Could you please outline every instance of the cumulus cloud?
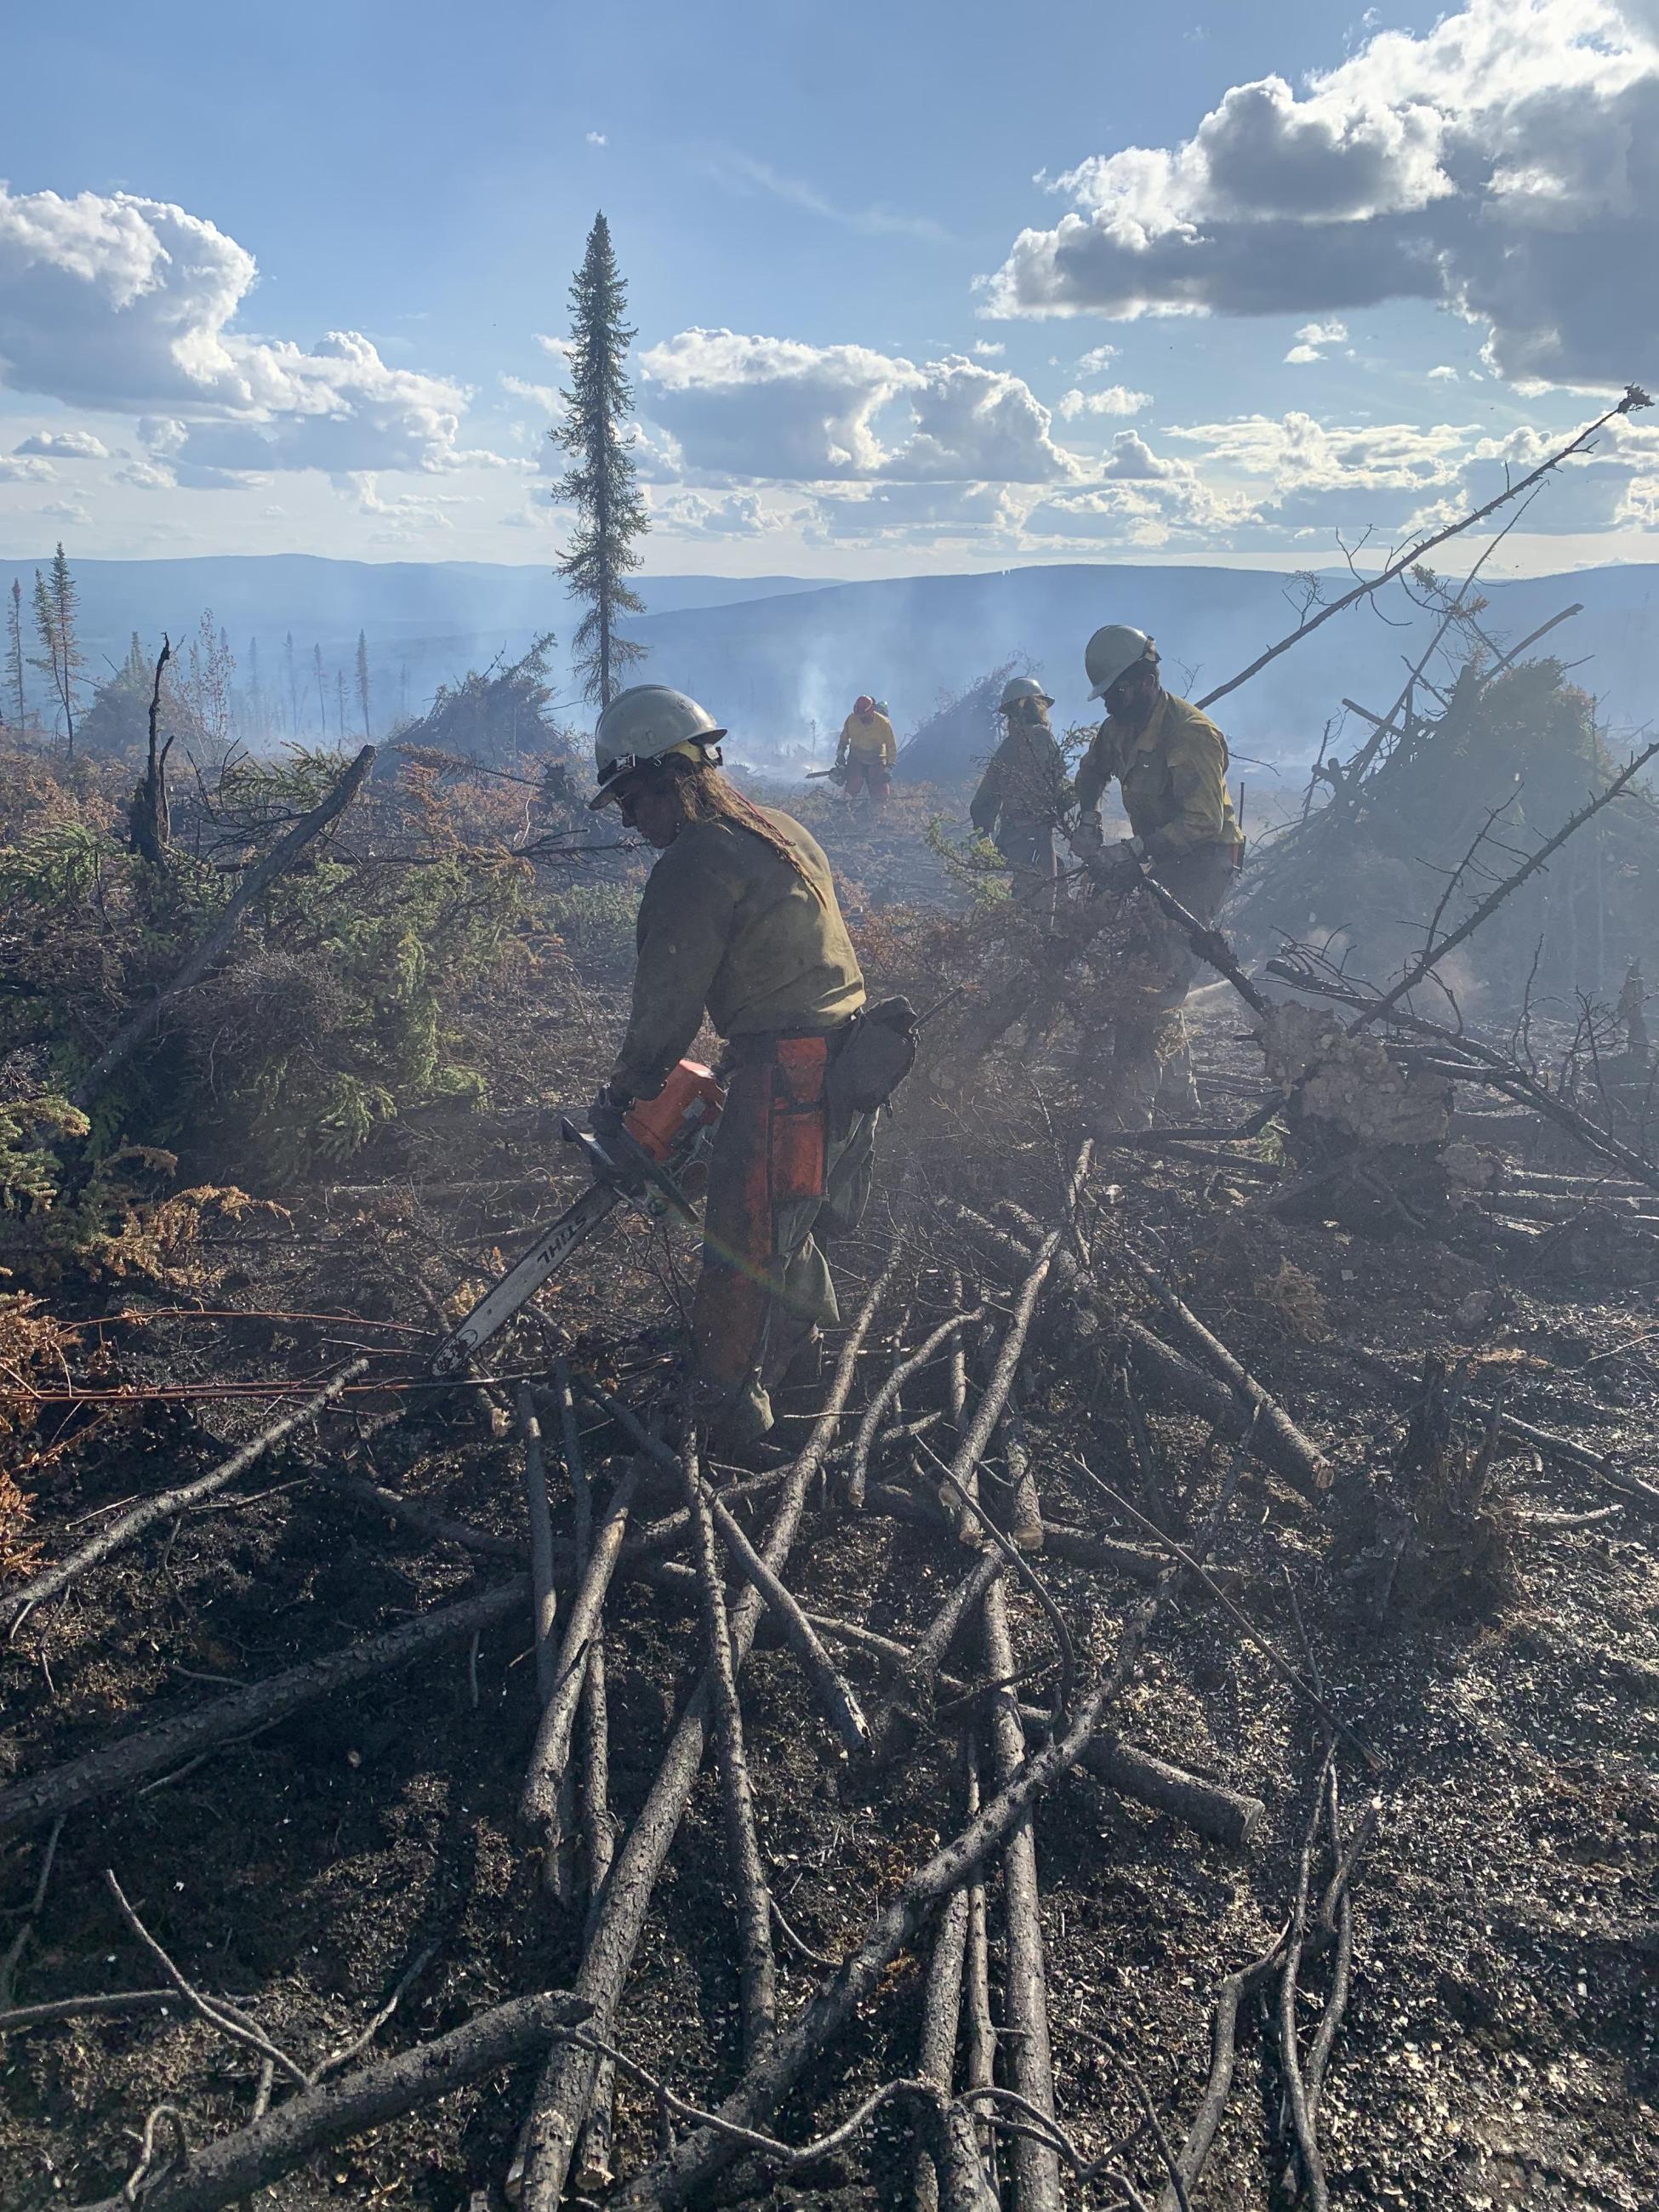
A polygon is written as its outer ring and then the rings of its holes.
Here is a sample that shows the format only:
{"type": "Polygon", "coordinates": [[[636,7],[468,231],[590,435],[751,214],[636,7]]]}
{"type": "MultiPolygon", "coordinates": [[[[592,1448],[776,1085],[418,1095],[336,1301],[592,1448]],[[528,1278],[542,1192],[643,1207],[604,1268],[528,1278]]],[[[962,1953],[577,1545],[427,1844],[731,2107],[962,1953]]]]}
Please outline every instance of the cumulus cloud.
{"type": "Polygon", "coordinates": [[[149,412],[183,432],[169,440],[171,459],[191,482],[228,482],[270,470],[439,469],[489,458],[460,452],[458,434],[468,394],[453,382],[389,366],[361,333],[331,331],[313,348],[246,337],[233,325],[258,274],[252,255],[213,224],[174,205],[129,194],[14,195],[0,185],[0,380],[12,388],[126,413],[149,412]]]}
{"type": "Polygon", "coordinates": [[[13,456],[0,456],[0,483],[46,483],[55,480],[56,471],[50,461],[40,458],[13,456]]]}
{"type": "MultiPolygon", "coordinates": [[[[1624,419],[1612,424],[1589,457],[1553,472],[1539,496],[1528,502],[1522,530],[1547,534],[1600,532],[1624,526],[1652,527],[1654,499],[1659,493],[1659,433],[1624,419]]],[[[1497,496],[1511,483],[1536,468],[1562,441],[1523,427],[1505,436],[1480,440],[1471,447],[1454,497],[1444,503],[1447,512],[1465,512],[1497,496]]]]}
{"type": "Polygon", "coordinates": [[[1066,392],[1057,404],[1056,411],[1062,420],[1070,422],[1085,415],[1120,416],[1134,415],[1151,404],[1151,394],[1116,384],[1097,392],[1086,394],[1077,387],[1066,392]]]}
{"type": "Polygon", "coordinates": [[[1431,368],[1428,373],[1429,380],[1454,382],[1459,380],[1459,372],[1455,366],[1442,364],[1431,368]]]}
{"type": "Polygon", "coordinates": [[[104,460],[110,458],[108,449],[96,435],[85,430],[70,429],[60,431],[40,431],[24,438],[14,450],[16,453],[38,455],[58,459],[104,460]]]}
{"type": "Polygon", "coordinates": [[[586,135],[586,143],[592,147],[603,148],[608,146],[608,134],[597,131],[589,131],[586,135]]]}
{"type": "Polygon", "coordinates": [[[556,386],[524,380],[504,373],[500,379],[502,389],[511,395],[533,403],[542,413],[550,417],[562,412],[563,395],[556,386]]]}
{"type": "Polygon", "coordinates": [[[1085,378],[1106,374],[1112,362],[1118,358],[1121,349],[1109,343],[1103,343],[1090,349],[1079,357],[1077,365],[1079,374],[1085,378]]]}
{"type": "Polygon", "coordinates": [[[1004,342],[979,339],[975,342],[972,349],[975,356],[983,359],[1001,358],[1006,353],[1006,349],[1004,342]]]}
{"type": "Polygon", "coordinates": [[[1325,348],[1346,342],[1348,334],[1346,324],[1339,320],[1326,322],[1310,322],[1299,328],[1295,334],[1296,342],[1283,358],[1289,364],[1305,364],[1317,362],[1323,358],[1325,348]]]}
{"type": "Polygon", "coordinates": [[[1617,384],[1644,372],[1659,339],[1659,289],[1632,276],[1652,260],[1651,213],[1659,198],[1659,9],[1651,0],[1468,0],[1425,33],[1384,32],[1298,92],[1277,75],[1233,88],[1176,148],[1127,148],[1086,160],[1054,182],[1073,205],[1053,228],[1024,230],[986,289],[992,312],[1006,315],[1329,313],[1400,298],[1425,298],[1486,328],[1490,363],[1510,379],[1617,384]]]}
{"type": "Polygon", "coordinates": [[[1080,465],[1051,438],[1052,418],[1022,380],[957,355],[921,366],[859,345],[815,346],[798,341],[693,328],[646,350],[640,358],[647,416],[677,440],[690,468],[750,479],[1050,482],[1074,478],[1080,465]]]}

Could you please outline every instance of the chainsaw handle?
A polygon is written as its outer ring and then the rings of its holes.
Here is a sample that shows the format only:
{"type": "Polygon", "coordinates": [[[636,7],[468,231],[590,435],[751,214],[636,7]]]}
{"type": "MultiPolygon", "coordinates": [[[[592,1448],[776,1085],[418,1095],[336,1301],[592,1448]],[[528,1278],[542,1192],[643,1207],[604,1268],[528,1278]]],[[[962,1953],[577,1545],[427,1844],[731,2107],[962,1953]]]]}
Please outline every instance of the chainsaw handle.
{"type": "Polygon", "coordinates": [[[605,1145],[565,1118],[561,1125],[564,1140],[580,1146],[595,1181],[612,1184],[630,1200],[637,1200],[647,1188],[661,1196],[667,1207],[693,1223],[696,1215],[674,1181],[623,1126],[605,1145]]]}

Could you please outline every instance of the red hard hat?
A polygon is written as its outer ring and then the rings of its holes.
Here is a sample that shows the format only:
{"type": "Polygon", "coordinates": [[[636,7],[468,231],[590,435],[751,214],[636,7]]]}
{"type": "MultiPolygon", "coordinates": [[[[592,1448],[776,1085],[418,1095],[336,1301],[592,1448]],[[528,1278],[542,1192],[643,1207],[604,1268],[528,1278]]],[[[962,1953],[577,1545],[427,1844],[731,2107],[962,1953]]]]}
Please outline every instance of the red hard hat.
{"type": "Polygon", "coordinates": [[[870,695],[860,695],[854,703],[854,711],[861,715],[873,711],[874,702],[870,695]]]}

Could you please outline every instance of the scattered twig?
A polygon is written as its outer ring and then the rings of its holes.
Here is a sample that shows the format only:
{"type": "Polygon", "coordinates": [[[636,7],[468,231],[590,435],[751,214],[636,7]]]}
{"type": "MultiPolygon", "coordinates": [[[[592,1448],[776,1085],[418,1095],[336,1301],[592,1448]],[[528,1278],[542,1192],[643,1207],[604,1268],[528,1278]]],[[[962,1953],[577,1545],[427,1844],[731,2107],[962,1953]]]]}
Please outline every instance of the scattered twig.
{"type": "Polygon", "coordinates": [[[144,1924],[131,1904],[112,1870],[106,1869],[104,1879],[126,1927],[178,1992],[203,2020],[228,2038],[252,2048],[301,2088],[309,2085],[307,2071],[243,2014],[218,2001],[208,1998],[191,1984],[144,1924]]]}
{"type": "Polygon", "coordinates": [[[301,1407],[270,1425],[209,1474],[150,1498],[104,1528],[63,1560],[7,1594],[12,1636],[33,1607],[58,1595],[73,1580],[161,1522],[182,1513],[228,1485],[289,1436],[317,1419],[368,1367],[368,1361],[361,1358],[343,1368],[301,1407]]]}

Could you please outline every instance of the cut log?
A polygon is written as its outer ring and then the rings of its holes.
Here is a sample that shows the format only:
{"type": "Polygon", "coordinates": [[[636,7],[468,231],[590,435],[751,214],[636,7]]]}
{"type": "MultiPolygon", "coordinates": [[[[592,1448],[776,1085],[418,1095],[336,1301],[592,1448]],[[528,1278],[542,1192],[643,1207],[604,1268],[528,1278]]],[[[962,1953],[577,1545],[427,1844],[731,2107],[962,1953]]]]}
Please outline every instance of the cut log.
{"type": "MultiPolygon", "coordinates": [[[[1018,2094],[1048,2120],[1054,2118],[1054,2097],[1036,1853],[1031,1808],[1028,1805],[1005,1837],[1002,1856],[1006,1951],[1004,2006],[1009,2080],[1018,2094]]],[[[1015,2139],[1012,2158],[1016,2201],[1022,2212],[1062,2212],[1059,2155],[1049,2144],[1028,2133],[1015,2139]]],[[[1006,1791],[1019,1776],[1027,1759],[1024,1732],[1012,1690],[1002,1689],[992,1697],[989,1724],[993,1774],[999,1791],[1006,1791]]],[[[989,1677],[1006,1683],[1016,1671],[1008,1622],[1006,1588],[1000,1580],[988,1587],[983,1601],[984,1656],[989,1677]]]]}

